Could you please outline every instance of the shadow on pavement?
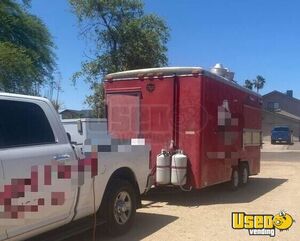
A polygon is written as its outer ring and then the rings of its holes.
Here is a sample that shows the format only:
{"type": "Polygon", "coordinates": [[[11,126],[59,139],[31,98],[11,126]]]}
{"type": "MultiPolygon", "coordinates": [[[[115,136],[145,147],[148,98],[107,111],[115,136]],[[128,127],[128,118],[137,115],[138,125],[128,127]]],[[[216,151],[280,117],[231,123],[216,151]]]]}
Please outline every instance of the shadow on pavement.
{"type": "Polygon", "coordinates": [[[230,191],[227,183],[217,185],[200,190],[194,190],[190,192],[184,192],[180,190],[171,188],[167,189],[155,189],[151,190],[148,194],[143,197],[143,200],[151,201],[149,207],[150,207],[157,202],[167,202],[167,205],[174,205],[191,207],[195,206],[206,205],[220,204],[241,203],[246,203],[251,202],[260,197],[271,191],[277,187],[281,185],[289,179],[269,178],[261,178],[251,177],[249,181],[248,185],[239,189],[236,191],[230,191]]]}
{"type": "MultiPolygon", "coordinates": [[[[143,239],[152,234],[156,232],[162,228],[175,221],[178,217],[168,215],[154,214],[139,212],[137,212],[134,223],[130,231],[126,234],[119,237],[113,238],[104,233],[100,225],[97,229],[96,240],[99,241],[137,241],[143,239]]],[[[92,241],[92,230],[80,234],[64,241],[92,241]]]]}

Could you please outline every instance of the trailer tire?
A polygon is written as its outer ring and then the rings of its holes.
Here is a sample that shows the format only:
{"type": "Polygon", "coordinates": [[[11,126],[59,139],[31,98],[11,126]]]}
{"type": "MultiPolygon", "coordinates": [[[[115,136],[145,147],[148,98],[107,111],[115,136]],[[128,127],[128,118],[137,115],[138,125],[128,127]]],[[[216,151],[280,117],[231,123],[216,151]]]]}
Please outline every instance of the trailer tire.
{"type": "Polygon", "coordinates": [[[240,181],[240,177],[239,173],[238,168],[233,168],[232,170],[232,174],[230,184],[230,189],[234,191],[236,191],[238,189],[240,181]]]}
{"type": "Polygon", "coordinates": [[[249,171],[248,164],[246,163],[242,163],[241,165],[240,163],[239,169],[240,181],[240,185],[243,186],[247,185],[249,180],[249,171]]]}
{"type": "Polygon", "coordinates": [[[108,192],[109,192],[107,200],[107,208],[108,206],[107,215],[107,229],[108,233],[112,236],[116,236],[121,235],[127,232],[131,227],[133,223],[136,212],[136,197],[135,193],[134,188],[128,181],[120,179],[114,179],[110,185],[108,192]]]}

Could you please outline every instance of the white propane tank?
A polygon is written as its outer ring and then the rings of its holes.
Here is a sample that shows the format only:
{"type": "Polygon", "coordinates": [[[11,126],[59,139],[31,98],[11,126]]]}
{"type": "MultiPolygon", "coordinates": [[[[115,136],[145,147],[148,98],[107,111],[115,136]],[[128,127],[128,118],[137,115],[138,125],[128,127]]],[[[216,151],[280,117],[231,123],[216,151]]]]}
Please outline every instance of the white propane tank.
{"type": "Polygon", "coordinates": [[[174,154],[172,157],[171,177],[171,182],[173,185],[182,186],[186,184],[187,165],[187,156],[183,154],[183,150],[179,150],[178,153],[174,154]]]}
{"type": "Polygon", "coordinates": [[[171,175],[171,164],[171,159],[170,155],[167,151],[163,149],[159,155],[157,156],[156,163],[156,183],[159,185],[165,185],[170,183],[171,175]]]}

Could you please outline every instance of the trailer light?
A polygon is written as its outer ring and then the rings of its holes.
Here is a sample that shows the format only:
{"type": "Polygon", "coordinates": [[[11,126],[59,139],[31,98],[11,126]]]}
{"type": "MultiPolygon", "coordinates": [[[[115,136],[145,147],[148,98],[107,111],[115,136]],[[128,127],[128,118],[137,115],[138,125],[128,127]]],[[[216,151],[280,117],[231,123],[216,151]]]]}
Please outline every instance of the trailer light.
{"type": "Polygon", "coordinates": [[[149,80],[153,80],[154,76],[154,74],[152,73],[148,73],[147,76],[149,79],[149,80]]]}
{"type": "Polygon", "coordinates": [[[193,70],[192,73],[196,78],[200,73],[200,71],[198,70],[193,70]]]}
{"type": "Polygon", "coordinates": [[[146,88],[148,92],[152,93],[155,89],[155,84],[151,83],[147,84],[146,88]]]}
{"type": "Polygon", "coordinates": [[[163,79],[163,74],[164,73],[160,72],[158,74],[157,72],[157,76],[159,79],[163,79]]]}
{"type": "Polygon", "coordinates": [[[107,81],[110,82],[114,81],[113,80],[113,77],[107,77],[107,81]]]}
{"type": "Polygon", "coordinates": [[[144,74],[138,74],[138,76],[137,76],[140,80],[144,80],[144,76],[145,78],[144,74]]]}

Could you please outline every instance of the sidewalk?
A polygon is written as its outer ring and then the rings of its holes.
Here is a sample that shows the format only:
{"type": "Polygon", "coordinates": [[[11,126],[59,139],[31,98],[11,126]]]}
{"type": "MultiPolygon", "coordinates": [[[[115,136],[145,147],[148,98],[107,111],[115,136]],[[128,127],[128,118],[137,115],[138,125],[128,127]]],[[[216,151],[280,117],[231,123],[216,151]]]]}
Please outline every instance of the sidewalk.
{"type": "Polygon", "coordinates": [[[295,152],[300,152],[300,142],[295,140],[293,145],[281,144],[272,144],[267,141],[264,141],[263,148],[262,147],[261,152],[295,152]]]}

